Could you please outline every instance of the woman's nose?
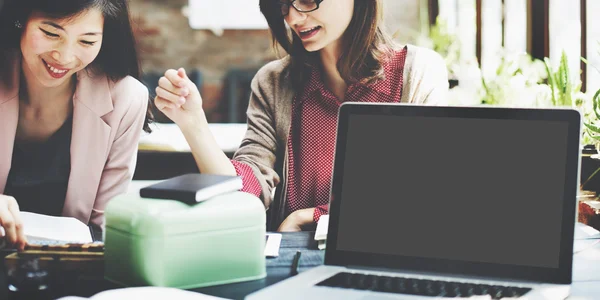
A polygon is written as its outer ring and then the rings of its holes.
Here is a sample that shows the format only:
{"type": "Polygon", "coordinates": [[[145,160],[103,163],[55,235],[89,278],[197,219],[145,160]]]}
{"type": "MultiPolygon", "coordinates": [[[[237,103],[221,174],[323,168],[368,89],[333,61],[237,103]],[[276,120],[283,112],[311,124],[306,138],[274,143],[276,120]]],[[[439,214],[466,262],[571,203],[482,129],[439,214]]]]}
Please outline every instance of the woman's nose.
{"type": "Polygon", "coordinates": [[[70,48],[69,46],[62,46],[52,51],[51,55],[54,60],[63,64],[65,64],[72,61],[73,59],[73,52],[70,48]]]}
{"type": "Polygon", "coordinates": [[[299,12],[299,11],[294,8],[295,7],[290,6],[289,11],[285,18],[286,24],[287,22],[290,27],[292,27],[299,24],[305,20],[307,16],[306,13],[299,12]]]}

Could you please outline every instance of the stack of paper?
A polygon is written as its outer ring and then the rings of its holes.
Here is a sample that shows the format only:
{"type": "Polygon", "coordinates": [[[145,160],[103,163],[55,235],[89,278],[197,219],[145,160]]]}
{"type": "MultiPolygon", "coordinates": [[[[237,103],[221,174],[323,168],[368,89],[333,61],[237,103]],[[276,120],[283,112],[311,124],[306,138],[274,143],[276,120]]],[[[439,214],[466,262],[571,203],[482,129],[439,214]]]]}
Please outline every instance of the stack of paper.
{"type": "Polygon", "coordinates": [[[328,227],[329,219],[329,215],[322,215],[319,219],[316,230],[314,239],[318,242],[318,247],[321,251],[322,250],[326,248],[326,242],[328,227]]]}

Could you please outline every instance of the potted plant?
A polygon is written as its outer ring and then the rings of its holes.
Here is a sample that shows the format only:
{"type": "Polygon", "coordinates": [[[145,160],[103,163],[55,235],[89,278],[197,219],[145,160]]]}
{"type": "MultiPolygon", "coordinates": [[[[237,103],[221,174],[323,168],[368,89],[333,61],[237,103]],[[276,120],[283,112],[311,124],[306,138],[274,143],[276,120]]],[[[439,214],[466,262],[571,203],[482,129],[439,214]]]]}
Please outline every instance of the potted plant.
{"type": "MultiPolygon", "coordinates": [[[[581,82],[569,73],[567,54],[563,51],[559,64],[556,69],[552,68],[548,57],[543,60],[533,59],[526,53],[510,53],[502,51],[500,63],[492,76],[485,77],[478,66],[458,75],[461,83],[457,88],[450,90],[450,103],[454,105],[473,105],[482,104],[512,107],[572,107],[577,109],[582,113],[584,126],[581,138],[582,152],[586,149],[585,145],[592,144],[600,146],[600,100],[600,91],[594,93],[592,97],[581,92],[581,82]],[[466,81],[461,75],[469,77],[466,81]]],[[[592,159],[591,154],[583,157],[581,174],[582,182],[580,186],[579,221],[600,229],[600,217],[597,213],[596,206],[600,207],[596,194],[600,189],[600,170],[600,160],[592,159]]],[[[599,153],[594,148],[594,155],[599,153]]]]}
{"type": "Polygon", "coordinates": [[[582,175],[585,174],[585,177],[582,176],[581,190],[593,190],[593,197],[587,197],[583,194],[580,198],[578,209],[579,208],[578,221],[589,225],[600,230],[600,203],[597,196],[600,184],[600,176],[596,176],[600,171],[598,155],[598,151],[600,143],[600,125],[598,120],[600,120],[600,88],[592,97],[592,111],[584,116],[584,134],[595,144],[596,154],[589,157],[582,157],[582,175]],[[588,167],[586,171],[584,162],[587,162],[588,167]],[[584,171],[591,172],[588,176],[584,171]],[[589,165],[593,166],[590,169],[589,165]]]}
{"type": "Polygon", "coordinates": [[[578,221],[600,230],[600,203],[597,195],[600,188],[600,176],[596,177],[600,170],[598,156],[598,151],[600,143],[600,90],[593,92],[593,96],[588,97],[580,92],[581,83],[573,84],[569,72],[566,54],[563,52],[558,69],[554,72],[551,71],[548,59],[545,59],[545,65],[548,72],[548,84],[551,89],[551,96],[553,105],[564,106],[571,106],[575,107],[581,111],[583,118],[583,126],[581,141],[583,152],[581,166],[581,177],[580,190],[578,198],[578,221]],[[589,145],[597,152],[593,155],[585,155],[586,148],[589,145]]]}

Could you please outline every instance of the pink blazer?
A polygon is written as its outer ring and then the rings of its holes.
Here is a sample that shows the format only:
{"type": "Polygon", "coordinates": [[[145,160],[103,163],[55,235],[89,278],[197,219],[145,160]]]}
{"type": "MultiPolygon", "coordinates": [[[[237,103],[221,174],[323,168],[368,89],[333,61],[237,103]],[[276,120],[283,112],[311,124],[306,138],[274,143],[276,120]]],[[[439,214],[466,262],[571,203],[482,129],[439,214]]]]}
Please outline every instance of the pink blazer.
{"type": "MultiPolygon", "coordinates": [[[[148,89],[133,77],[127,77],[115,83],[104,76],[90,76],[85,70],[77,73],[78,81],[73,99],[73,126],[70,150],[71,158],[71,168],[66,197],[62,214],[76,218],[87,224],[92,223],[100,226],[104,225],[104,208],[111,198],[126,192],[134,172],[137,156],[138,141],[141,134],[148,102],[148,89]]],[[[8,88],[0,81],[0,195],[4,192],[11,165],[13,148],[19,115],[18,83],[8,88]]],[[[17,80],[19,72],[15,72],[17,80]]]]}

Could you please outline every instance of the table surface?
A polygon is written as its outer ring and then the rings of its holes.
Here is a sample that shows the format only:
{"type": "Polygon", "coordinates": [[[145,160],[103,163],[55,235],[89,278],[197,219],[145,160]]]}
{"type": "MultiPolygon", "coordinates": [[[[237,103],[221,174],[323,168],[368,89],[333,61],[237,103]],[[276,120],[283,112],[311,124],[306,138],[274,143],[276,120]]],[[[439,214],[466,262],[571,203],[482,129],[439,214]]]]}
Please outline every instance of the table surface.
{"type": "MultiPolygon", "coordinates": [[[[278,258],[266,258],[267,273],[267,277],[263,279],[245,282],[195,289],[190,290],[210,295],[231,299],[242,299],[247,295],[258,290],[290,277],[291,266],[293,257],[298,250],[302,250],[302,254],[299,264],[299,271],[301,272],[313,267],[322,265],[324,257],[324,250],[317,250],[317,243],[313,240],[314,232],[299,232],[297,233],[283,233],[280,249],[278,258]]],[[[114,289],[123,287],[99,278],[80,278],[73,282],[71,286],[63,288],[55,294],[57,297],[68,296],[77,296],[88,297],[105,290],[114,289]]],[[[4,264],[0,265],[0,299],[11,299],[7,286],[6,274],[4,264]]],[[[2,257],[10,253],[9,251],[3,251],[2,257]]]]}
{"type": "MultiPolygon", "coordinates": [[[[303,252],[298,266],[300,272],[322,264],[324,257],[324,251],[317,249],[317,245],[313,238],[315,232],[300,232],[296,233],[283,233],[282,241],[278,258],[267,258],[266,262],[267,270],[267,277],[260,280],[209,287],[191,290],[197,292],[230,299],[242,299],[249,294],[290,277],[291,266],[293,257],[298,250],[303,252]]],[[[570,300],[597,299],[600,294],[600,234],[586,236],[582,234],[576,237],[575,246],[576,250],[573,263],[573,282],[570,300]]],[[[73,283],[74,289],[59,295],[74,295],[88,297],[101,291],[122,287],[99,278],[86,278],[73,283]]],[[[6,287],[6,277],[3,264],[0,268],[0,299],[7,299],[8,291],[6,287]]]]}

